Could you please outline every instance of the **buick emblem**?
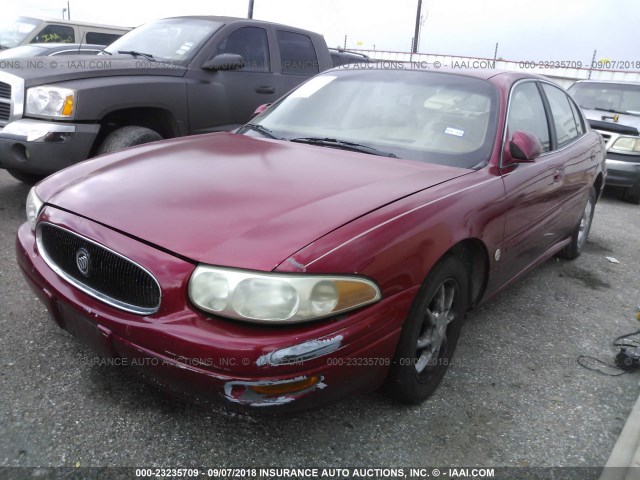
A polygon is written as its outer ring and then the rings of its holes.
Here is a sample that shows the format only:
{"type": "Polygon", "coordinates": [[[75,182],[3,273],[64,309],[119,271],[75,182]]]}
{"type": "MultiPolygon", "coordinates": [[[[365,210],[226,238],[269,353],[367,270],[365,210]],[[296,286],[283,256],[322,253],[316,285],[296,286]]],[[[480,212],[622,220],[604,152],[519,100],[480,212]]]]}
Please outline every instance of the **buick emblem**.
{"type": "Polygon", "coordinates": [[[91,258],[89,252],[84,248],[80,248],[76,253],[76,265],[78,269],[83,276],[88,277],[90,269],[91,262],[91,258]]]}

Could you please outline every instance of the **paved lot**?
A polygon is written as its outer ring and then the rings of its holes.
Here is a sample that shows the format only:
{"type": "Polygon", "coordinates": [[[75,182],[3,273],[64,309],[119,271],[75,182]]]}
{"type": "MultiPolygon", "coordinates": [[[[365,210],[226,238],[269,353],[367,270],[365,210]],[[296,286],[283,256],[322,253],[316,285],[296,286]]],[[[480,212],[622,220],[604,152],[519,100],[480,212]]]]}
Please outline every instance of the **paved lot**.
{"type": "Polygon", "coordinates": [[[454,364],[435,396],[418,408],[398,406],[376,393],[346,400],[319,410],[278,418],[239,416],[173,399],[140,381],[122,368],[95,365],[88,350],[55,326],[22,279],[14,260],[14,234],[22,219],[27,188],[0,171],[0,466],[135,466],[463,466],[603,466],[638,395],[638,374],[608,377],[577,366],[576,356],[587,353],[612,362],[614,352],[612,338],[640,328],[632,313],[640,298],[640,207],[624,203],[610,194],[599,203],[587,252],[575,262],[551,260],[471,315],[460,340],[454,364]],[[604,256],[615,256],[621,264],[610,264],[604,256]]]}

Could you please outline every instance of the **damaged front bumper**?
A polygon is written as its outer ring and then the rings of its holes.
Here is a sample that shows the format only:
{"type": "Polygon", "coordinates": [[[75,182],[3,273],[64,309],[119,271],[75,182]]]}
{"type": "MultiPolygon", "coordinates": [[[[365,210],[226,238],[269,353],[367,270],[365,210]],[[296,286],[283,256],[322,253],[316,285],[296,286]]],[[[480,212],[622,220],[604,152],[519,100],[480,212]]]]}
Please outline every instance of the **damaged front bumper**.
{"type": "Polygon", "coordinates": [[[26,173],[47,175],[87,159],[90,155],[91,151],[100,129],[100,124],[75,124],[59,122],[52,122],[28,119],[21,119],[10,123],[0,130],[0,168],[26,173]]]}
{"type": "MultiPolygon", "coordinates": [[[[374,390],[381,385],[391,364],[401,327],[416,291],[406,291],[384,299],[375,304],[336,318],[307,324],[280,326],[252,325],[203,315],[189,304],[186,282],[195,266],[169,254],[148,247],[134,260],[152,271],[163,288],[163,304],[158,312],[150,316],[142,316],[116,309],[88,295],[65,281],[49,268],[40,255],[33,233],[26,223],[19,230],[16,242],[17,259],[26,280],[47,307],[57,324],[88,345],[104,359],[126,359],[121,364],[135,369],[152,382],[174,393],[219,401],[236,408],[271,412],[309,408],[332,401],[346,395],[374,390]]],[[[102,243],[121,247],[120,251],[133,252],[141,247],[135,240],[96,224],[90,224],[92,235],[102,243]]],[[[74,229],[74,222],[83,222],[85,231],[89,221],[61,216],[56,209],[46,208],[44,216],[49,221],[74,229]]]]}

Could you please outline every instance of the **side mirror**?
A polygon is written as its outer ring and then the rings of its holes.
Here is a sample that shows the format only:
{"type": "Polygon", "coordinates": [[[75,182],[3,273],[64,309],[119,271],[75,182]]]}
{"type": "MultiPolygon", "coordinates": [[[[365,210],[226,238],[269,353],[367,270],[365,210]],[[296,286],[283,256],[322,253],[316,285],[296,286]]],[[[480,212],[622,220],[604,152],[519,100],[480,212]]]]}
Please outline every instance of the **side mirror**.
{"type": "Polygon", "coordinates": [[[245,61],[243,57],[238,54],[225,53],[217,55],[203,64],[202,68],[209,70],[235,70],[240,69],[245,67],[245,61]]]}
{"type": "Polygon", "coordinates": [[[511,157],[511,162],[507,163],[531,163],[542,154],[542,145],[538,137],[527,132],[523,131],[516,131],[513,135],[509,143],[509,147],[508,152],[511,157]]]}
{"type": "Polygon", "coordinates": [[[271,104],[269,103],[265,104],[263,104],[256,108],[256,109],[252,115],[251,117],[252,119],[260,114],[266,110],[271,104]]]}

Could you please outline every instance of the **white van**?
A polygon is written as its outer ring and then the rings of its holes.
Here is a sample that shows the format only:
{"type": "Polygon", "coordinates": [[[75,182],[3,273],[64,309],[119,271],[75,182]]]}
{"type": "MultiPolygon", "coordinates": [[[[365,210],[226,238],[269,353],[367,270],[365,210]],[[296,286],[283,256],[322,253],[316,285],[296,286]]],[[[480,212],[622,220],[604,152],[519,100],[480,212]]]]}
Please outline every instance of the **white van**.
{"type": "Polygon", "coordinates": [[[0,21],[0,50],[33,43],[83,43],[108,45],[130,30],[131,28],[48,18],[24,17],[22,16],[0,21]]]}

